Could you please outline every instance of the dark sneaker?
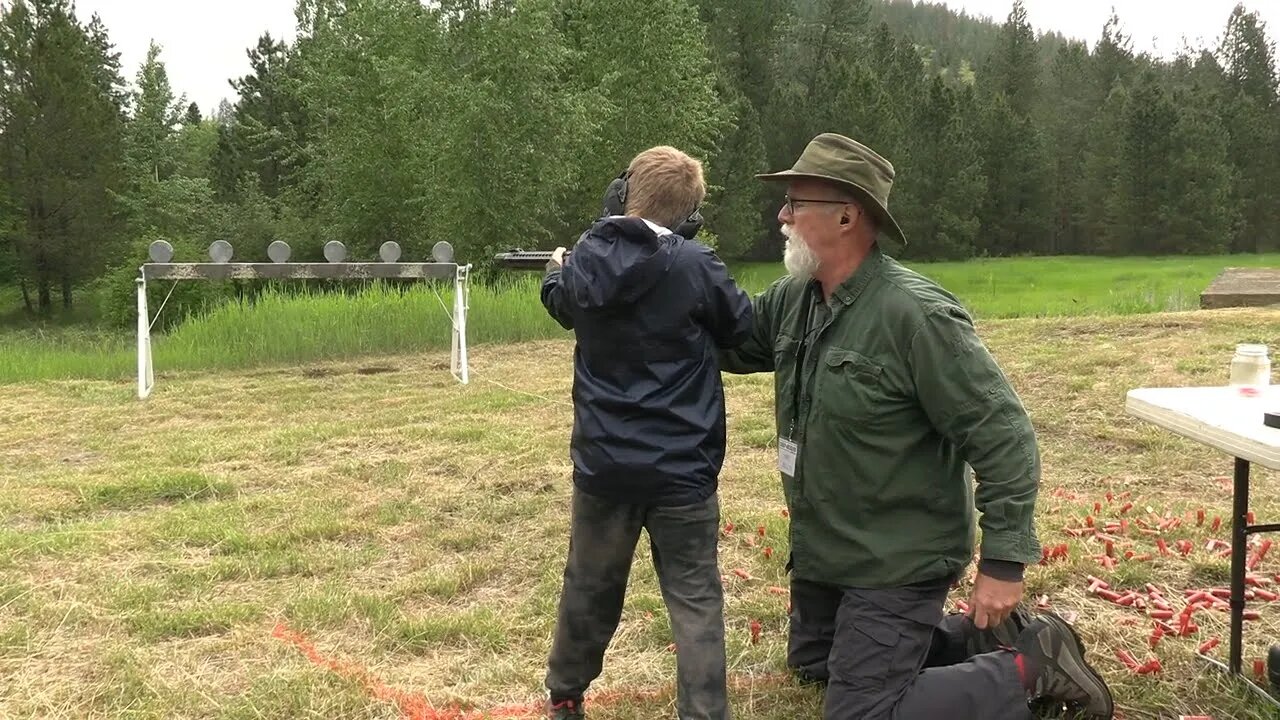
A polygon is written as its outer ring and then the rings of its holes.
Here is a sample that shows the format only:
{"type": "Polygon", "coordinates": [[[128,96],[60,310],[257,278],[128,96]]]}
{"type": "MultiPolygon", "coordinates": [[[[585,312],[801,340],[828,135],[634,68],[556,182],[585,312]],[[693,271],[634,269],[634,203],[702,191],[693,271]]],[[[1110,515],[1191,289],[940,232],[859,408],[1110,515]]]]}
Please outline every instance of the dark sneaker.
{"type": "Polygon", "coordinates": [[[554,702],[548,700],[547,709],[547,717],[551,720],[585,720],[585,715],[582,702],[579,700],[563,700],[554,702]]]}
{"type": "Polygon", "coordinates": [[[1002,649],[1013,648],[1024,629],[1031,624],[1034,616],[1022,605],[1018,605],[1006,620],[996,627],[980,630],[971,623],[966,624],[969,629],[965,638],[965,643],[968,657],[993,652],[1002,649]]]}
{"type": "Polygon", "coordinates": [[[810,672],[802,668],[791,668],[793,674],[797,682],[802,686],[810,686],[817,685],[824,688],[828,685],[829,681],[827,677],[821,677],[810,672]]]}
{"type": "Polygon", "coordinates": [[[1071,626],[1055,613],[1045,611],[1033,619],[1014,645],[1017,652],[1025,657],[1028,669],[1035,672],[1029,692],[1033,698],[1056,701],[1083,712],[1085,717],[1103,720],[1111,720],[1114,715],[1114,703],[1112,695],[1103,678],[1084,661],[1085,650],[1079,637],[1071,626]]]}

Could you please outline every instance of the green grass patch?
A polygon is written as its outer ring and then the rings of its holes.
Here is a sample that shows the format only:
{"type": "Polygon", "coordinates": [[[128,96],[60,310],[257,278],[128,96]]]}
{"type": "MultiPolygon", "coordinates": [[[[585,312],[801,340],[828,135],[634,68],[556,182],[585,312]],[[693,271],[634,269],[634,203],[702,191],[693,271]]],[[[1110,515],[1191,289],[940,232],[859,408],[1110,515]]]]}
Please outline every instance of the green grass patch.
{"type": "Polygon", "coordinates": [[[151,605],[125,616],[130,631],[142,641],[155,642],[166,639],[199,637],[226,633],[235,626],[254,622],[263,615],[262,607],[242,602],[215,602],[188,608],[179,608],[151,605]]]}
{"type": "Polygon", "coordinates": [[[19,657],[30,651],[32,640],[32,628],[28,622],[21,620],[13,620],[9,621],[0,621],[0,658],[7,657],[19,657]]]}
{"type": "MultiPolygon", "coordinates": [[[[158,373],[345,360],[380,355],[430,352],[438,356],[441,370],[446,370],[451,339],[452,283],[399,286],[375,283],[341,293],[273,287],[251,301],[231,302],[199,314],[166,335],[153,337],[154,365],[158,373]]],[[[1280,266],[1280,254],[1142,258],[1063,257],[1004,258],[942,263],[906,263],[954,292],[980,318],[996,318],[1132,314],[1195,309],[1200,292],[1226,266],[1280,266]]],[[[52,379],[126,379],[136,374],[136,343],[130,334],[71,327],[9,332],[0,349],[0,383],[52,379]]],[[[539,300],[540,273],[512,273],[494,285],[475,283],[469,293],[468,337],[470,344],[505,343],[567,336],[547,315],[539,300]]],[[[743,263],[732,266],[736,280],[751,293],[761,291],[785,272],[780,263],[743,263]]]]}
{"type": "Polygon", "coordinates": [[[402,617],[390,622],[384,630],[381,640],[388,649],[418,655],[430,654],[439,651],[441,647],[470,648],[493,652],[506,650],[509,640],[506,624],[498,614],[488,607],[481,607],[457,612],[445,612],[434,610],[415,617],[402,617]]]}
{"type": "Polygon", "coordinates": [[[479,549],[497,540],[499,536],[497,532],[487,527],[464,524],[457,524],[437,535],[434,540],[442,549],[454,552],[465,552],[479,549]]]}
{"type": "Polygon", "coordinates": [[[91,488],[84,493],[85,502],[94,507],[120,509],[158,504],[226,498],[232,496],[236,489],[234,484],[224,480],[214,479],[197,472],[174,472],[170,473],[149,473],[126,483],[102,485],[91,488]]]}
{"type": "Polygon", "coordinates": [[[1192,584],[1196,587],[1212,587],[1225,586],[1230,583],[1230,559],[1211,557],[1192,557],[1189,575],[1192,584]]]}
{"type": "MultiPolygon", "coordinates": [[[[938,282],[955,294],[976,316],[986,318],[1043,317],[1090,315],[1122,315],[1197,309],[1200,293],[1225,267],[1257,267],[1280,266],[1280,253],[1220,256],[1181,256],[1142,258],[1121,258],[1070,256],[979,259],[956,262],[924,263],[905,261],[907,265],[938,282]]],[[[746,287],[759,289],[781,275],[781,267],[774,264],[748,264],[734,267],[736,278],[746,287]]]]}
{"type": "Polygon", "coordinates": [[[175,698],[162,691],[144,652],[139,652],[133,649],[120,647],[108,650],[98,663],[102,673],[112,689],[111,693],[100,693],[90,699],[90,704],[107,716],[138,718],[162,718],[175,710],[174,704],[175,698]]]}
{"type": "Polygon", "coordinates": [[[375,628],[387,628],[395,622],[399,612],[397,605],[390,600],[353,589],[336,582],[328,582],[321,586],[292,598],[285,609],[285,615],[295,627],[305,630],[321,628],[339,627],[352,622],[364,622],[375,628]]]}
{"type": "Polygon", "coordinates": [[[387,500],[380,504],[372,514],[373,521],[382,526],[393,526],[412,521],[421,519],[426,513],[424,506],[416,501],[403,499],[387,500]]]}
{"type": "Polygon", "coordinates": [[[227,705],[219,711],[218,717],[224,720],[259,720],[265,717],[298,718],[341,718],[353,720],[389,718],[389,704],[372,698],[366,688],[357,681],[322,669],[304,665],[302,660],[295,660],[290,667],[253,679],[247,690],[227,700],[227,705]]]}
{"type": "MultiPolygon", "coordinates": [[[[193,318],[166,335],[152,337],[156,373],[338,360],[377,354],[397,354],[444,350],[439,359],[447,367],[451,339],[452,285],[418,285],[403,289],[378,283],[347,293],[270,289],[251,301],[226,303],[193,318]]],[[[130,334],[108,334],[56,330],[40,333],[16,332],[0,347],[0,382],[76,378],[117,379],[136,375],[136,339],[130,334]]],[[[548,317],[538,298],[538,278],[524,275],[494,286],[474,284],[469,291],[469,343],[506,342],[559,336],[565,332],[548,317]]]]}
{"type": "Polygon", "coordinates": [[[489,561],[469,561],[427,569],[416,574],[407,580],[397,594],[405,598],[423,595],[442,600],[454,599],[486,583],[499,575],[501,568],[497,563],[489,561]]]}
{"type": "Polygon", "coordinates": [[[251,581],[293,576],[305,577],[325,575],[355,568],[371,560],[374,552],[369,550],[337,547],[327,543],[305,548],[273,548],[214,558],[204,572],[211,579],[219,581],[238,580],[251,581]]]}
{"type": "Polygon", "coordinates": [[[15,564],[20,559],[36,556],[85,556],[95,551],[103,532],[110,531],[110,523],[76,523],[42,525],[28,530],[19,530],[0,527],[0,569],[15,564]]]}

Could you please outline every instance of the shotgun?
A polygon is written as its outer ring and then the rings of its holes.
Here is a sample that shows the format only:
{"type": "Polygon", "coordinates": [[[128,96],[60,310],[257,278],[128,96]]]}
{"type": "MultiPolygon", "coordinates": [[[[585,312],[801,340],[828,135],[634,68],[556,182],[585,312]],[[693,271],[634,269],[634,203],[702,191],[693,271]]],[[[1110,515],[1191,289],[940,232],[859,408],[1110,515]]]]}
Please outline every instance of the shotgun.
{"type": "MultiPolygon", "coordinates": [[[[527,251],[519,249],[515,249],[504,253],[499,253],[494,256],[495,265],[510,270],[526,270],[543,271],[551,260],[553,251],[527,251]]],[[[568,257],[568,251],[564,257],[568,257]]]]}

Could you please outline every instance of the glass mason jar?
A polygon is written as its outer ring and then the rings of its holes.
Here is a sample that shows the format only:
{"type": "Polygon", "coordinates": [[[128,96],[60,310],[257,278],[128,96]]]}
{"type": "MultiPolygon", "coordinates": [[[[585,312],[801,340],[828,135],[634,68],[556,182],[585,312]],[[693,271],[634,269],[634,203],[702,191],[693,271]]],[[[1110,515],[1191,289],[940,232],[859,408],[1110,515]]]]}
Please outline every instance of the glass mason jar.
{"type": "Polygon", "coordinates": [[[1270,385],[1270,373],[1271,369],[1267,346],[1262,344],[1238,344],[1231,365],[1229,386],[1255,387],[1260,388],[1270,385]]]}

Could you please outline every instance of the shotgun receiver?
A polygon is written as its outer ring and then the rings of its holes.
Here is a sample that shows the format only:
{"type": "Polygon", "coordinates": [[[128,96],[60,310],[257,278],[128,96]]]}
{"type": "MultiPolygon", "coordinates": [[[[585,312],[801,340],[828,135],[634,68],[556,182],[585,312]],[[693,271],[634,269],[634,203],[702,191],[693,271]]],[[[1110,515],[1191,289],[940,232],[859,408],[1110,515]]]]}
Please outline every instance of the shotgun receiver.
{"type": "MultiPolygon", "coordinates": [[[[512,270],[530,270],[543,271],[551,260],[553,251],[527,251],[516,249],[503,253],[498,253],[494,257],[495,264],[500,267],[512,270]]],[[[567,251],[564,257],[568,257],[567,251]]]]}

